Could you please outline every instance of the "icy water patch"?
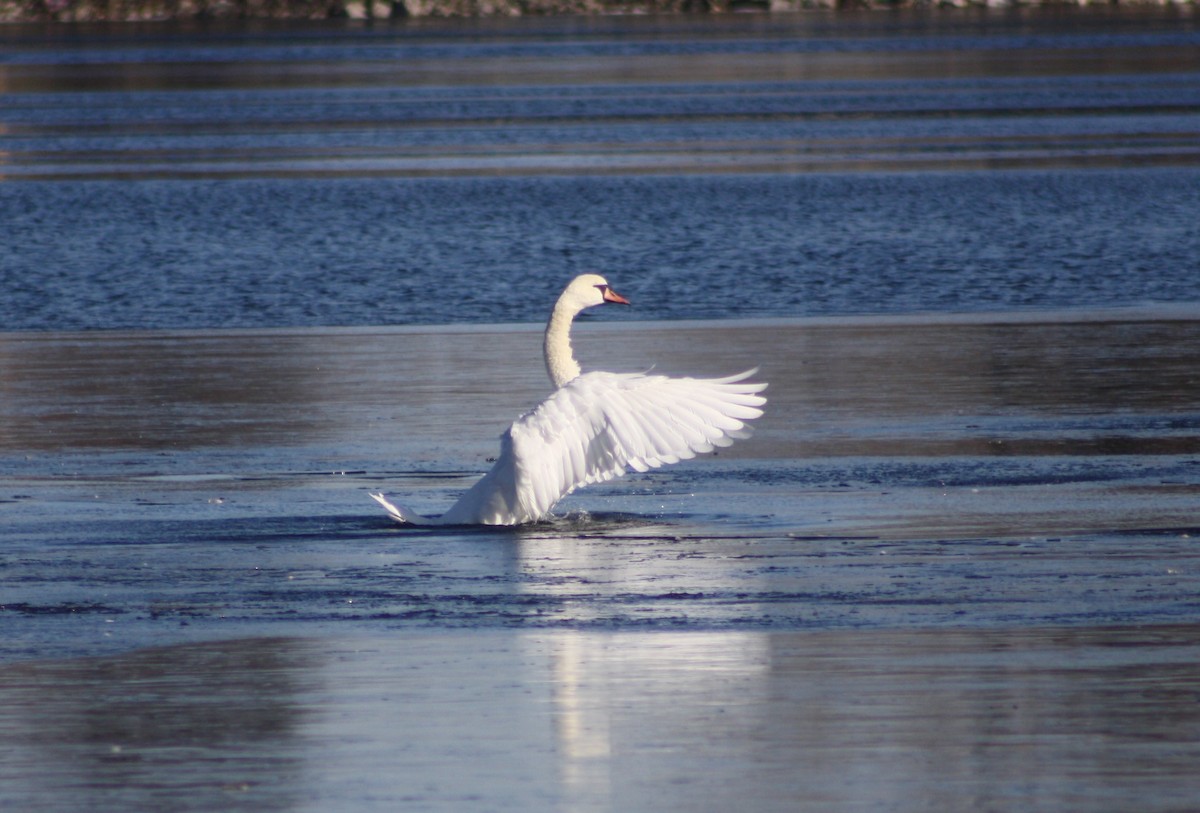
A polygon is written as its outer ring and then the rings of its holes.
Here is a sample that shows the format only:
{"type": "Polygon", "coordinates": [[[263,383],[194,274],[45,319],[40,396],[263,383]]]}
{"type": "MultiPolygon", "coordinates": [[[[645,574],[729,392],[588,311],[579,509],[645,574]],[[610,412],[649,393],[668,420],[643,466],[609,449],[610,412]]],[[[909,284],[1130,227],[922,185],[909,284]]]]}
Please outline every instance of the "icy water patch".
{"type": "Polygon", "coordinates": [[[146,650],[115,656],[0,668],[0,802],[8,808],[103,812],[146,808],[304,811],[348,804],[359,810],[579,810],[916,811],[936,809],[1171,811],[1187,808],[1197,795],[1197,629],[1188,625],[1162,627],[672,633],[562,631],[401,633],[317,639],[263,638],[146,650]]]}
{"type": "Polygon", "coordinates": [[[718,375],[759,363],[770,401],[754,436],[715,456],[581,490],[564,501],[552,521],[520,529],[417,529],[396,527],[366,496],[381,489],[420,510],[438,513],[486,469],[504,425],[545,393],[536,328],[9,335],[0,343],[7,370],[0,503],[5,520],[3,638],[8,658],[109,651],[207,638],[429,628],[722,629],[813,629],[1088,625],[1187,622],[1200,606],[1195,543],[1200,475],[1197,323],[1166,312],[1036,320],[914,319],[588,325],[576,342],[585,365],[718,375]]]}
{"type": "Polygon", "coordinates": [[[358,809],[671,810],[827,811],[989,808],[1177,811],[1195,797],[1197,516],[1200,475],[1200,325],[1177,308],[1111,312],[701,323],[589,323],[575,342],[586,366],[716,375],[759,364],[771,400],[754,436],[716,455],[577,492],[550,521],[521,529],[404,529],[393,524],[366,496],[380,488],[428,511],[447,505],[486,468],[503,425],[546,392],[537,326],[338,330],[5,334],[0,337],[0,513],[6,535],[0,557],[0,806],[88,812],[142,808],[305,811],[350,804],[358,809]]]}

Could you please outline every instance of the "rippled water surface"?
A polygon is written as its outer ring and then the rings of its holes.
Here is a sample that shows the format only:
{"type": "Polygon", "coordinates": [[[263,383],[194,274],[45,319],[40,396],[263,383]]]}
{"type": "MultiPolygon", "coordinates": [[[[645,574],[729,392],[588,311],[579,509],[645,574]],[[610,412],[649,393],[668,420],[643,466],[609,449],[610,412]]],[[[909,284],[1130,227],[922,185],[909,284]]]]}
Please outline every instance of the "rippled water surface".
{"type": "Polygon", "coordinates": [[[0,203],[11,238],[0,247],[0,323],[11,329],[238,327],[537,321],[564,278],[584,270],[604,270],[639,297],[638,318],[710,318],[1092,307],[1200,300],[1200,234],[1193,215],[1200,207],[1200,35],[1191,14],[1095,12],[1074,14],[794,15],[680,19],[575,20],[233,29],[106,28],[70,36],[20,26],[0,33],[8,43],[0,57],[0,203]]]}
{"type": "Polygon", "coordinates": [[[262,27],[0,28],[0,760],[0,808],[17,810],[829,810],[1180,811],[1195,805],[1197,785],[1200,462],[1200,36],[1191,12],[1080,12],[794,15],[262,27]],[[504,426],[546,394],[538,324],[567,278],[599,269],[635,306],[588,317],[575,338],[583,367],[715,376],[758,365],[770,401],[753,437],[715,455],[575,492],[546,523],[518,529],[402,529],[366,497],[376,489],[435,514],[487,468],[504,426]]]}

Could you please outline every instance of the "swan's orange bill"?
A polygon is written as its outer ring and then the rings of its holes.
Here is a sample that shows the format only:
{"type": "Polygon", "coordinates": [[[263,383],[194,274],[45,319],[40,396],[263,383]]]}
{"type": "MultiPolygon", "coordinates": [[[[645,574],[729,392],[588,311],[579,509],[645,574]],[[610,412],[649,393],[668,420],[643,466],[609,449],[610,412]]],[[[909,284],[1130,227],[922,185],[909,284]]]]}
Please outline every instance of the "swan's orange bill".
{"type": "Polygon", "coordinates": [[[603,289],[603,299],[608,302],[628,305],[631,304],[626,298],[606,286],[603,289]]]}

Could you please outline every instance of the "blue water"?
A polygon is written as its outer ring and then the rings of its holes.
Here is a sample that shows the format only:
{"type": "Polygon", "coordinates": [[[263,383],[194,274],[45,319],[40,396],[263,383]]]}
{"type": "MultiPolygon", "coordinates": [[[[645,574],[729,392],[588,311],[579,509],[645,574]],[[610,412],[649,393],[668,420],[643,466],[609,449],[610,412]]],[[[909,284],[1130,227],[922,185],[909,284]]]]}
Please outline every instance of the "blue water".
{"type": "Polygon", "coordinates": [[[174,641],[181,619],[202,637],[228,619],[432,625],[769,626],[891,626],[1170,622],[1186,619],[1197,467],[1196,320],[1200,307],[1200,33],[1190,16],[1092,10],[1081,14],[794,15],[313,26],[36,28],[0,30],[0,205],[6,238],[0,245],[0,505],[9,535],[5,626],[9,651],[30,655],[174,641]],[[576,343],[585,366],[715,375],[758,365],[772,388],[756,437],[712,458],[572,494],[555,523],[528,533],[398,533],[365,497],[373,489],[437,514],[486,467],[505,424],[545,395],[536,328],[566,280],[584,270],[604,273],[635,307],[605,310],[576,343]],[[861,556],[884,556],[907,582],[894,594],[923,610],[894,613],[887,583],[857,584],[861,556]],[[125,616],[127,640],[101,641],[65,618],[125,616]],[[410,568],[416,548],[446,567],[493,573],[482,583],[410,568]],[[1036,598],[971,605],[979,575],[993,579],[995,596],[1032,584],[1036,598]],[[1018,539],[1045,570],[1001,555],[1018,539]],[[612,551],[642,563],[628,573],[606,560],[612,551]],[[292,578],[307,556],[325,576],[292,578]],[[1153,553],[1175,557],[1165,571],[1148,566],[1153,553]],[[1121,583],[1096,601],[1093,582],[1121,583]],[[1098,554],[1125,550],[1122,570],[1098,554]],[[947,548],[966,557],[938,569],[947,548]],[[332,597],[357,595],[353,614],[332,597]],[[1067,591],[1055,567],[1078,576],[1067,591]]]}
{"type": "Polygon", "coordinates": [[[795,15],[380,25],[82,28],[73,37],[21,26],[0,33],[7,46],[0,58],[0,205],[7,237],[0,246],[0,328],[11,330],[349,326],[539,321],[565,278],[598,270],[638,301],[628,320],[1041,310],[1200,302],[1200,228],[1200,31],[1189,16],[1095,10],[1080,14],[795,15]]]}
{"type": "Polygon", "coordinates": [[[1200,37],[1191,11],[1092,10],[761,15],[376,25],[0,27],[0,747],[0,807],[16,810],[493,810],[667,811],[1186,810],[1197,797],[1200,429],[1200,37]],[[752,436],[715,455],[577,490],[544,522],[516,529],[398,528],[366,495],[381,490],[426,513],[441,512],[491,464],[500,431],[547,393],[537,324],[564,280],[583,270],[603,272],[636,306],[602,309],[574,337],[583,367],[709,376],[759,366],[769,400],[752,436]]]}
{"type": "Polygon", "coordinates": [[[539,321],[565,279],[583,271],[600,271],[637,303],[628,318],[674,319],[1108,307],[1163,302],[1200,302],[1199,169],[1123,171],[654,177],[282,180],[0,183],[0,196],[12,238],[0,246],[0,323],[9,329],[191,328],[539,321]]]}

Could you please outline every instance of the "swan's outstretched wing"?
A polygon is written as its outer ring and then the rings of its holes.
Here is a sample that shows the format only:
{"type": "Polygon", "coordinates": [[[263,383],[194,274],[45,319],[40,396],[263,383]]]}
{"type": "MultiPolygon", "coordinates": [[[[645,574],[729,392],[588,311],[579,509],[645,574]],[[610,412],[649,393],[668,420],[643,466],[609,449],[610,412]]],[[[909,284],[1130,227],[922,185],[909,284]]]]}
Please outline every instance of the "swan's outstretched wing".
{"type": "Polygon", "coordinates": [[[492,469],[443,517],[441,521],[516,524],[535,521],[545,516],[558,501],[578,487],[619,476],[630,468],[641,472],[712,450],[748,433],[747,422],[761,416],[766,385],[745,381],[757,371],[719,379],[672,378],[656,375],[592,372],[575,378],[513,424],[502,438],[501,454],[492,469]]]}

